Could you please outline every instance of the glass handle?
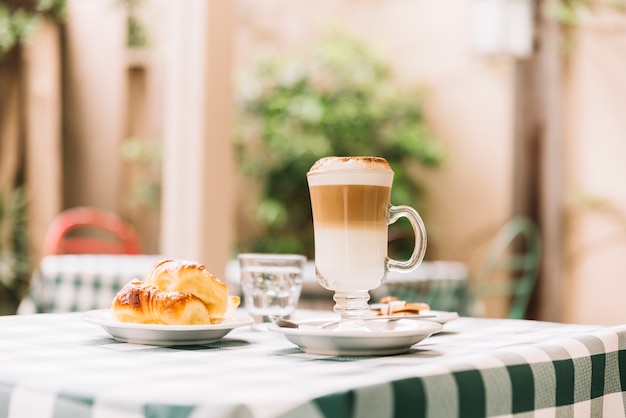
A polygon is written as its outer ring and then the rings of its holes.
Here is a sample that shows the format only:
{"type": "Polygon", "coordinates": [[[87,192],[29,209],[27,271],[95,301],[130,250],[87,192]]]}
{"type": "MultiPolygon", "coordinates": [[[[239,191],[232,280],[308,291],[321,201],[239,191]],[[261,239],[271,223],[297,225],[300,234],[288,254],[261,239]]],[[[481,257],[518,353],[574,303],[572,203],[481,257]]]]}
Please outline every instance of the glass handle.
{"type": "Polygon", "coordinates": [[[415,239],[414,249],[410,258],[405,261],[400,261],[387,257],[387,270],[392,271],[405,272],[409,272],[417,268],[422,261],[426,252],[427,242],[427,237],[424,224],[420,216],[416,210],[409,206],[403,205],[389,207],[389,216],[388,225],[393,224],[399,219],[403,217],[407,218],[413,228],[415,239]]]}

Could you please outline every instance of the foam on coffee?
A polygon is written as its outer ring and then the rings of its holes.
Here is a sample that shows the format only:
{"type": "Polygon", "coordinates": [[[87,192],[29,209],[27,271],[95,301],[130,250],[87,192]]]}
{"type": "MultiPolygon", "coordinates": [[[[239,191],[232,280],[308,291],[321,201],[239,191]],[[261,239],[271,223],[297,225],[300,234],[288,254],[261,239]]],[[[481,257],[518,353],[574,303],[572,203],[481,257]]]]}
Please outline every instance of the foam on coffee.
{"type": "Polygon", "coordinates": [[[378,157],[326,157],[319,160],[313,165],[308,173],[325,171],[346,170],[385,170],[390,171],[391,169],[388,163],[384,158],[378,157]]]}
{"type": "Polygon", "coordinates": [[[387,161],[383,158],[377,157],[326,157],[317,161],[311,168],[307,174],[308,182],[310,186],[334,185],[343,184],[353,184],[374,185],[386,187],[391,187],[393,179],[393,172],[387,161]],[[389,175],[381,176],[382,172],[389,175]],[[343,175],[337,175],[339,171],[343,175]]]}

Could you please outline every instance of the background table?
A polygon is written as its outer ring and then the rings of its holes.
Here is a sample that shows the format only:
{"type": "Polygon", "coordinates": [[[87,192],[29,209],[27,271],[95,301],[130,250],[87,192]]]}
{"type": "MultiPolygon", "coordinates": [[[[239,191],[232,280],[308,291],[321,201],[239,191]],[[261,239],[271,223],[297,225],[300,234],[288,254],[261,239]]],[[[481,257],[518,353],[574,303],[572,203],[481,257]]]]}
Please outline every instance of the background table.
{"type": "MultiPolygon", "coordinates": [[[[107,255],[82,254],[78,255],[56,255],[44,257],[32,278],[29,293],[18,309],[19,314],[73,312],[108,307],[118,291],[133,278],[143,279],[157,261],[165,257],[158,255],[107,255]]],[[[415,272],[401,273],[390,272],[386,282],[378,289],[371,292],[373,302],[385,296],[392,295],[404,300],[426,302],[435,310],[456,311],[463,315],[468,315],[472,313],[473,302],[469,286],[468,273],[464,264],[450,261],[428,261],[422,263],[415,272]]],[[[332,292],[325,289],[317,282],[313,261],[306,265],[300,307],[304,309],[316,309],[330,311],[334,304],[332,292]]],[[[225,280],[229,286],[230,294],[241,294],[239,283],[239,267],[237,261],[233,260],[227,265],[225,280]]]]}
{"type": "Polygon", "coordinates": [[[460,262],[448,261],[425,261],[414,272],[406,273],[390,272],[386,280],[381,287],[372,291],[372,298],[376,300],[388,295],[397,297],[401,300],[427,302],[433,310],[452,311],[458,312],[462,315],[470,315],[473,311],[474,302],[470,288],[469,273],[466,265],[460,262]]]}
{"type": "Polygon", "coordinates": [[[33,275],[30,286],[29,293],[18,309],[19,314],[51,312],[70,312],[109,307],[116,294],[120,289],[134,278],[143,279],[157,261],[165,257],[158,255],[107,255],[81,254],[79,255],[54,255],[44,257],[33,275]]]}
{"type": "MultiPolygon", "coordinates": [[[[244,328],[235,329],[219,342],[202,346],[171,348],[120,343],[113,340],[99,327],[82,321],[80,313],[12,316],[0,318],[0,417],[194,417],[373,417],[382,418],[398,416],[429,417],[529,416],[530,411],[540,411],[538,416],[625,417],[626,359],[626,326],[611,327],[572,325],[527,321],[462,318],[445,325],[444,331],[414,346],[406,354],[386,357],[326,357],[302,353],[281,335],[244,328]]],[[[300,316],[320,315],[316,312],[298,312],[300,316]]]]}
{"type": "MultiPolygon", "coordinates": [[[[388,277],[381,287],[370,292],[372,301],[377,301],[384,296],[395,296],[403,300],[424,302],[429,304],[433,310],[454,311],[458,312],[462,315],[470,315],[473,311],[473,300],[469,284],[467,267],[462,262],[446,261],[424,261],[415,271],[407,273],[389,272],[388,277]]],[[[308,261],[305,268],[302,293],[299,306],[304,309],[332,310],[334,305],[333,292],[323,288],[316,278],[314,262],[308,261]]],[[[233,292],[240,294],[239,285],[240,272],[237,260],[233,260],[227,264],[226,275],[229,284],[233,292]]]]}

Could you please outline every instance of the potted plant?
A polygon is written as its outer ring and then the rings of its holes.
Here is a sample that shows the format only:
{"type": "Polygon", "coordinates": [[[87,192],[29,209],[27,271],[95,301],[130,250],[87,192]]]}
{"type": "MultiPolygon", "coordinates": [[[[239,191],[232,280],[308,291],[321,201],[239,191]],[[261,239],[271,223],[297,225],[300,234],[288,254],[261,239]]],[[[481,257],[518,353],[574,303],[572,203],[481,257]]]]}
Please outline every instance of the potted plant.
{"type": "Polygon", "coordinates": [[[25,42],[36,29],[43,18],[50,17],[57,20],[61,20],[65,12],[65,0],[32,0],[28,1],[10,0],[0,4],[0,59],[16,46],[25,42]]]}
{"type": "Polygon", "coordinates": [[[30,278],[29,250],[27,232],[26,204],[23,189],[19,188],[11,190],[0,192],[0,315],[14,314],[19,303],[26,294],[30,278]]]}
{"type": "MultiPolygon", "coordinates": [[[[429,132],[422,113],[419,90],[402,88],[394,84],[389,66],[364,43],[345,33],[333,30],[303,59],[272,59],[260,63],[252,74],[242,76],[238,86],[239,119],[237,124],[236,145],[239,167],[245,178],[258,188],[260,194],[243,205],[243,210],[252,221],[240,223],[239,251],[290,252],[313,256],[313,236],[310,204],[305,174],[315,161],[323,156],[372,155],[385,157],[395,171],[392,201],[423,209],[423,195],[419,181],[409,175],[408,167],[417,164],[430,167],[440,166],[445,158],[444,149],[429,132]]],[[[391,228],[390,239],[411,234],[410,225],[400,223],[391,228]]],[[[389,251],[398,254],[412,250],[412,243],[398,238],[398,247],[389,251]]],[[[251,194],[247,187],[244,194],[249,198],[251,194]]]]}
{"type": "MultiPolygon", "coordinates": [[[[26,203],[23,180],[20,175],[22,162],[18,162],[14,172],[5,170],[0,177],[0,315],[13,314],[22,298],[26,294],[30,278],[31,270],[27,229],[26,203]]],[[[39,27],[44,19],[63,20],[65,8],[65,0],[32,0],[28,1],[11,0],[0,3],[0,63],[9,70],[0,72],[0,77],[8,76],[4,83],[19,82],[19,77],[13,78],[13,74],[20,74],[22,63],[21,47],[39,27]]],[[[20,149],[21,135],[18,128],[15,136],[0,137],[0,142],[9,141],[16,141],[16,149],[20,149]]],[[[0,99],[0,107],[9,106],[19,106],[20,100],[4,102],[0,99]]],[[[12,123],[19,125],[19,117],[13,120],[4,119],[0,123],[12,123]]],[[[9,154],[4,156],[7,161],[15,157],[9,154]]],[[[23,110],[18,108],[18,115],[23,110]]]]}

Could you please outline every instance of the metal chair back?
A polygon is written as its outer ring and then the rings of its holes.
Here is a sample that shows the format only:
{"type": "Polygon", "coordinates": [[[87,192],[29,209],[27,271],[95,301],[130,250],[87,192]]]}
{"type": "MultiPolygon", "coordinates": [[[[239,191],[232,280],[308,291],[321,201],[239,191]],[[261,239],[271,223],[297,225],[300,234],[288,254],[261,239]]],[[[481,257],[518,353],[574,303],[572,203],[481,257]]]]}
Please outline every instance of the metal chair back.
{"type": "Polygon", "coordinates": [[[511,297],[511,302],[508,317],[514,319],[523,319],[535,285],[540,267],[541,239],[539,230],[533,221],[524,217],[514,217],[502,227],[488,248],[482,267],[479,271],[474,286],[474,296],[476,300],[483,300],[498,297],[511,297]]]}
{"type": "Polygon", "coordinates": [[[63,211],[54,219],[47,231],[44,243],[43,255],[74,254],[141,254],[142,250],[139,239],[133,227],[116,214],[112,212],[92,207],[78,207],[63,211]]]}

